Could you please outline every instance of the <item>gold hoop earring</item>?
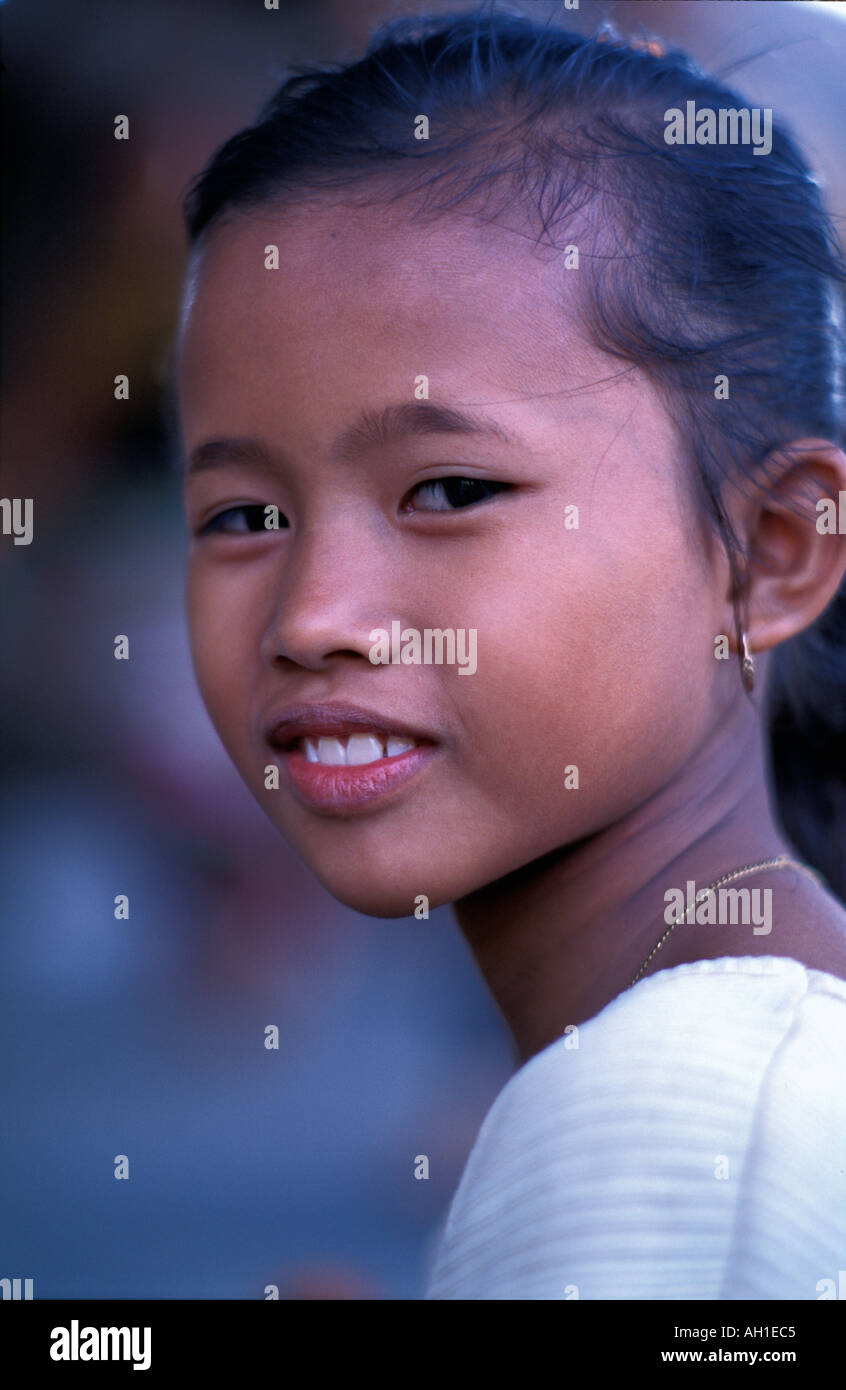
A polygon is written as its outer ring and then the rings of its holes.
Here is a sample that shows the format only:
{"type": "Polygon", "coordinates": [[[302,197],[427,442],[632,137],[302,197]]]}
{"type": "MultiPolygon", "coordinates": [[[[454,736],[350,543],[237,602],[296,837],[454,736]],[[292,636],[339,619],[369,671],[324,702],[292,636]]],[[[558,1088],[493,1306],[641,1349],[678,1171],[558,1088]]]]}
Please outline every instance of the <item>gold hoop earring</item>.
{"type": "Polygon", "coordinates": [[[754,687],[754,661],[749,648],[747,633],[744,629],[741,634],[742,648],[742,675],[743,683],[747,692],[751,692],[754,687]]]}

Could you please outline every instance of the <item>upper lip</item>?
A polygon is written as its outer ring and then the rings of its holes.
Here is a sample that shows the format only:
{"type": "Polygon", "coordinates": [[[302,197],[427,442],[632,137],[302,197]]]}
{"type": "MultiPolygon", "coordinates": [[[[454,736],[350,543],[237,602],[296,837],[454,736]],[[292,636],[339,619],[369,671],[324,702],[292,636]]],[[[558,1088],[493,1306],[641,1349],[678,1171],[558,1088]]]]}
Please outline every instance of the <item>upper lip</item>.
{"type": "Polygon", "coordinates": [[[267,727],[266,735],[267,741],[283,750],[291,748],[299,739],[309,736],[331,736],[342,737],[361,732],[375,732],[421,742],[436,742],[429,733],[379,713],[355,706],[336,703],[298,703],[286,706],[274,714],[267,727]]]}

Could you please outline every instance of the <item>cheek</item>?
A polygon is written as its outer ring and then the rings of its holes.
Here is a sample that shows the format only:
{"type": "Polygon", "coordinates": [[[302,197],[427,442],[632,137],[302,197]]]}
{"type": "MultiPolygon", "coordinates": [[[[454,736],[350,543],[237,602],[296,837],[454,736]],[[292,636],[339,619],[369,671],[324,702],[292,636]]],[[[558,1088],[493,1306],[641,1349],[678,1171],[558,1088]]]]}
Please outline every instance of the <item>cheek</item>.
{"type": "Polygon", "coordinates": [[[257,665],[258,637],[255,627],[258,605],[251,601],[250,592],[242,576],[237,580],[206,564],[193,556],[189,564],[187,591],[187,613],[193,664],[202,696],[214,724],[230,751],[238,737],[247,727],[245,712],[248,708],[257,665]]]}
{"type": "Polygon", "coordinates": [[[707,590],[697,565],[679,547],[677,534],[652,536],[648,546],[637,544],[584,567],[583,582],[572,588],[565,604],[564,645],[558,615],[548,617],[543,644],[554,679],[555,697],[545,699],[543,712],[550,722],[557,716],[569,736],[564,740],[569,762],[579,764],[587,800],[594,794],[607,813],[616,814],[656,790],[698,744],[708,723],[714,662],[707,590]]]}
{"type": "Polygon", "coordinates": [[[515,791],[521,799],[521,822],[544,833],[563,824],[580,833],[655,791],[697,744],[708,721],[714,668],[709,594],[703,574],[675,524],[653,534],[647,547],[636,540],[624,544],[584,533],[563,557],[560,536],[534,552],[531,579],[515,596],[513,573],[498,576],[485,596],[485,621],[479,632],[479,675],[467,679],[463,715],[473,759],[483,770],[491,802],[514,805],[515,791]],[[574,801],[573,774],[566,769],[577,767],[579,797],[574,801]]]}

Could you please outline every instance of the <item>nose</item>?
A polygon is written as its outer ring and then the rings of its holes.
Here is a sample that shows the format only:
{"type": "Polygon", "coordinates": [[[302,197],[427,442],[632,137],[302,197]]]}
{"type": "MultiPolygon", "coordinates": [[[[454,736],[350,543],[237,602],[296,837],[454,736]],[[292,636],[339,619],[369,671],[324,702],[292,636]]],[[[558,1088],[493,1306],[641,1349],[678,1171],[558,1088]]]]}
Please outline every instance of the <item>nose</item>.
{"type": "Polygon", "coordinates": [[[369,635],[374,628],[388,626],[387,618],[400,616],[391,609],[392,582],[385,543],[359,520],[335,515],[300,531],[280,558],[271,599],[272,612],[261,639],[261,660],[274,666],[286,661],[313,670],[326,670],[338,656],[363,658],[368,664],[372,641],[369,635]]]}

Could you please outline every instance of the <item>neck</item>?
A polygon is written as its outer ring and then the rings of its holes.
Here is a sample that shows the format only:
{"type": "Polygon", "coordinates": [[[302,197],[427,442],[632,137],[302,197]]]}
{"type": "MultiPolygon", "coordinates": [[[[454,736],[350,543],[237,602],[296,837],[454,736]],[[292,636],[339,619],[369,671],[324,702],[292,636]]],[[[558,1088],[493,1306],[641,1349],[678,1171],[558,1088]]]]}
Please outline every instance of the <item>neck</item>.
{"type": "MultiPolygon", "coordinates": [[[[585,1022],[623,991],[666,929],[664,894],[668,888],[683,888],[689,878],[702,888],[730,870],[792,851],[774,823],[769,807],[758,717],[744,699],[668,784],[616,822],[582,840],[555,851],[457,901],[456,918],[513,1036],[521,1064],[562,1035],[567,1025],[585,1022]]],[[[651,970],[713,955],[713,932],[706,947],[707,926],[686,925],[671,936],[651,970]]],[[[731,948],[719,954],[743,953],[731,948]]]]}

